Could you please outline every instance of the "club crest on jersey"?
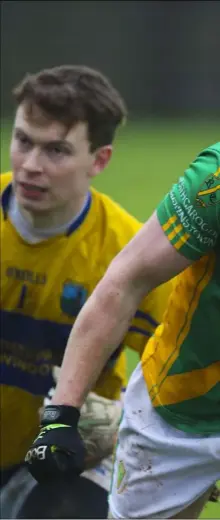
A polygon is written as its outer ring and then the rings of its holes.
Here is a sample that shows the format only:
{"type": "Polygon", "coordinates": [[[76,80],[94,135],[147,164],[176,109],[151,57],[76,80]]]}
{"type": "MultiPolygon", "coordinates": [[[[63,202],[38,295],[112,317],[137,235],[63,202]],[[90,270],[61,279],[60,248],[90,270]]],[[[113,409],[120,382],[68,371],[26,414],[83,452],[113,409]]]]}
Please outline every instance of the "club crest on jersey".
{"type": "Polygon", "coordinates": [[[201,186],[199,191],[196,196],[196,206],[202,208],[202,207],[206,208],[208,206],[212,206],[217,204],[220,203],[220,167],[217,172],[209,175],[201,186]]]}
{"type": "Polygon", "coordinates": [[[66,280],[63,285],[62,292],[60,299],[60,304],[62,312],[66,314],[71,317],[76,317],[80,311],[85,302],[87,298],[87,293],[86,289],[82,286],[76,283],[74,283],[70,280],[66,280]]]}

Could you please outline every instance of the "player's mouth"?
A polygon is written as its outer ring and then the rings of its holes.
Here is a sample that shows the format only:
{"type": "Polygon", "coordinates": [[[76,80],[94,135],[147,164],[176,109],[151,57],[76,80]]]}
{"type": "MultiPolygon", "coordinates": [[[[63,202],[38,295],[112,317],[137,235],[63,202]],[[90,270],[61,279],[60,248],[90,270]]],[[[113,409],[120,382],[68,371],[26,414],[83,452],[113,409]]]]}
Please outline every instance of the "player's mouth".
{"type": "Polygon", "coordinates": [[[42,198],[44,194],[48,191],[47,188],[24,182],[20,182],[19,185],[20,190],[23,197],[36,200],[42,198]]]}

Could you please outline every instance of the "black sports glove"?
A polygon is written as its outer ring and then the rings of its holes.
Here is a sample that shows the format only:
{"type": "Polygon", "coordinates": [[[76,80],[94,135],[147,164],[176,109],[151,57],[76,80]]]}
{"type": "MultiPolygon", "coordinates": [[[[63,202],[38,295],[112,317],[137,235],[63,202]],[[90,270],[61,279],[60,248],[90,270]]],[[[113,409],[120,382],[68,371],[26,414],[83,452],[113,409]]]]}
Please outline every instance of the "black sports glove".
{"type": "Polygon", "coordinates": [[[77,429],[80,413],[78,409],[70,406],[56,406],[52,405],[45,407],[41,420],[41,429],[39,434],[26,454],[25,461],[29,471],[36,480],[40,482],[53,478],[65,477],[71,474],[71,476],[80,474],[84,470],[85,450],[83,442],[77,429]]]}

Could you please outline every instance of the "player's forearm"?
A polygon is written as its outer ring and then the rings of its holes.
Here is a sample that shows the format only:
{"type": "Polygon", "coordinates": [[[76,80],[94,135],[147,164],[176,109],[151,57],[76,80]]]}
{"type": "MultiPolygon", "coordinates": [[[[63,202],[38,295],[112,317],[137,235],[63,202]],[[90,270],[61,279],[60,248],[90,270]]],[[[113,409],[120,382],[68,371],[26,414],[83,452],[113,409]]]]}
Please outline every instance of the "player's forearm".
{"type": "Polygon", "coordinates": [[[132,291],[128,283],[111,282],[111,271],[109,275],[102,280],[96,290],[90,298],[77,319],[71,333],[67,346],[61,370],[57,387],[53,399],[53,404],[62,404],[80,407],[84,401],[88,393],[94,386],[102,370],[111,355],[118,346],[123,338],[127,330],[138,305],[139,296],[138,291],[132,291]]]}
{"type": "Polygon", "coordinates": [[[80,313],[73,327],[67,346],[53,403],[70,405],[80,407],[88,393],[92,389],[108,359],[121,342],[129,326],[130,321],[134,315],[143,296],[159,284],[166,281],[188,266],[189,262],[176,251],[166,238],[155,213],[128,245],[122,250],[109,267],[108,271],[80,313]]]}

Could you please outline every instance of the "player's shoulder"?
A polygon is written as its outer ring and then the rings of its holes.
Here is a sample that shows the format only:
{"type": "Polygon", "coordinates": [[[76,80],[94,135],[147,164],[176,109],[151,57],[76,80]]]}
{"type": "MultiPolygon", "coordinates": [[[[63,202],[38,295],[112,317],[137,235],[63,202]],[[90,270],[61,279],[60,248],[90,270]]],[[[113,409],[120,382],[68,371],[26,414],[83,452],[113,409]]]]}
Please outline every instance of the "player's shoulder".
{"type": "Polygon", "coordinates": [[[202,150],[199,155],[204,154],[215,154],[218,159],[220,162],[220,141],[213,144],[202,150]]]}
{"type": "Polygon", "coordinates": [[[102,222],[102,226],[104,229],[106,237],[107,236],[110,238],[117,237],[117,240],[122,243],[126,243],[139,231],[143,224],[140,222],[119,204],[110,197],[103,193],[96,190],[92,189],[92,194],[96,201],[99,217],[102,222]]]}
{"type": "Polygon", "coordinates": [[[202,150],[191,163],[158,206],[157,211],[157,215],[160,223],[171,244],[181,253],[190,259],[195,260],[207,254],[211,249],[215,248],[219,236],[220,228],[220,150],[220,142],[217,143],[202,150]]]}
{"type": "Polygon", "coordinates": [[[185,205],[190,203],[196,207],[200,207],[204,203],[200,199],[204,196],[210,198],[219,197],[218,193],[220,182],[220,142],[214,143],[216,144],[211,145],[199,152],[179,178],[177,182],[173,185],[169,194],[174,203],[176,197],[182,199],[183,199],[185,205]]]}
{"type": "Polygon", "coordinates": [[[200,183],[204,179],[211,174],[211,175],[215,174],[213,175],[219,176],[220,170],[220,142],[218,142],[205,148],[197,154],[197,155],[186,170],[185,175],[191,175],[196,181],[200,183]]]}
{"type": "Polygon", "coordinates": [[[4,173],[4,172],[0,174],[0,188],[1,194],[10,183],[11,183],[12,179],[12,172],[9,171],[4,173]]]}
{"type": "Polygon", "coordinates": [[[220,141],[214,144],[207,147],[200,152],[185,171],[183,176],[180,180],[179,186],[181,191],[181,184],[183,189],[183,193],[186,192],[196,207],[204,206],[207,204],[201,199],[205,198],[209,199],[205,202],[211,203],[215,202],[211,198],[218,196],[220,181],[220,141]]]}

